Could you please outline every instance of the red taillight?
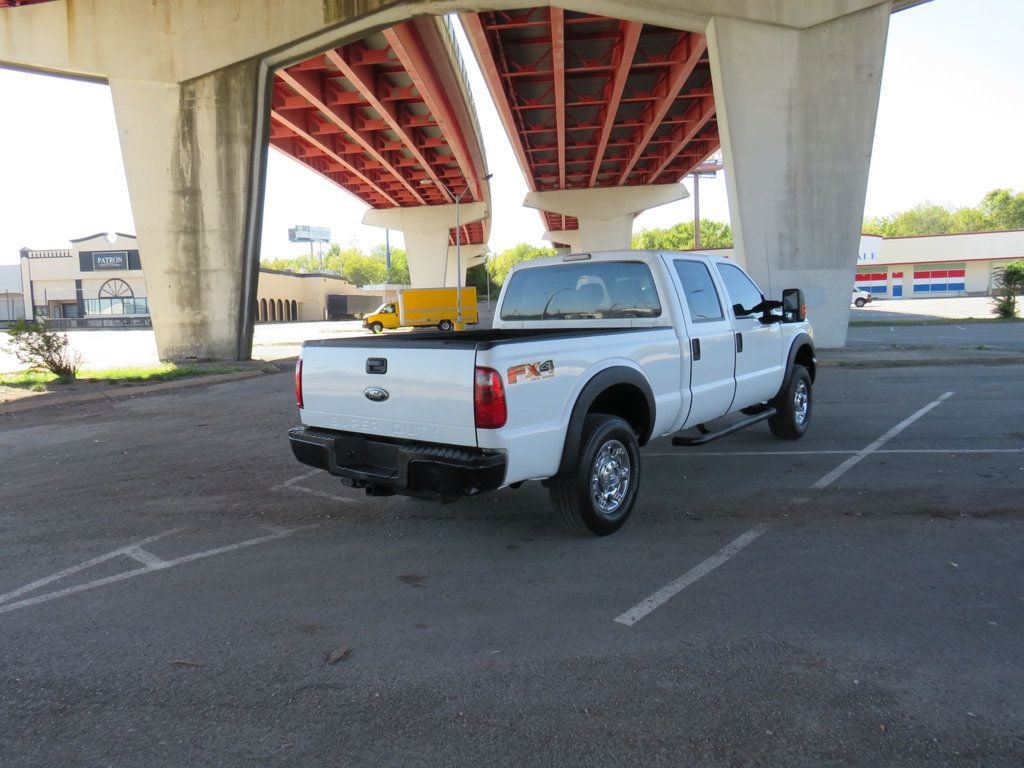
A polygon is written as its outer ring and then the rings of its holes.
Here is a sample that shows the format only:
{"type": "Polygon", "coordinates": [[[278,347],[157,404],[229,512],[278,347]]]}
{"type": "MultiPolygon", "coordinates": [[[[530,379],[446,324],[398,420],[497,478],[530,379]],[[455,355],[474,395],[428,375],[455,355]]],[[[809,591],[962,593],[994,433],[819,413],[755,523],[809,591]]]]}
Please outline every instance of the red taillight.
{"type": "Polygon", "coordinates": [[[301,358],[296,362],[295,375],[295,393],[297,405],[299,409],[303,409],[302,378],[302,360],[301,358]]]}
{"type": "Polygon", "coordinates": [[[474,392],[474,406],[475,424],[477,428],[495,429],[506,425],[507,413],[505,395],[501,378],[497,371],[489,368],[477,367],[475,371],[474,392]]]}

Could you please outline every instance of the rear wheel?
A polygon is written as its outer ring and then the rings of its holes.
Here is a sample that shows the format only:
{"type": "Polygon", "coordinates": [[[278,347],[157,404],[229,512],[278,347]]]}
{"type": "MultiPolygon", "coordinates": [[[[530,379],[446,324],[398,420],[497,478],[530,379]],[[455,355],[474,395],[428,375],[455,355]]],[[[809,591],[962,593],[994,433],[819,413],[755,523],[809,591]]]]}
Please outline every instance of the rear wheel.
{"type": "Polygon", "coordinates": [[[438,328],[442,331],[447,332],[453,330],[453,324],[450,320],[446,319],[438,323],[438,328]]]}
{"type": "Polygon", "coordinates": [[[375,334],[381,333],[383,329],[383,325],[378,321],[374,321],[376,322],[371,323],[369,327],[371,331],[375,334]]]}
{"type": "Polygon", "coordinates": [[[563,521],[569,528],[601,536],[613,533],[623,526],[629,516],[635,503],[640,479],[640,460],[637,439],[630,425],[622,418],[604,414],[591,414],[586,417],[580,443],[580,451],[573,471],[553,478],[550,482],[550,496],[563,521]]]}
{"type": "Polygon", "coordinates": [[[794,365],[788,385],[771,403],[777,410],[776,415],[768,419],[769,427],[773,435],[781,439],[798,439],[806,432],[812,412],[812,386],[810,376],[806,368],[800,365],[794,365]]]}

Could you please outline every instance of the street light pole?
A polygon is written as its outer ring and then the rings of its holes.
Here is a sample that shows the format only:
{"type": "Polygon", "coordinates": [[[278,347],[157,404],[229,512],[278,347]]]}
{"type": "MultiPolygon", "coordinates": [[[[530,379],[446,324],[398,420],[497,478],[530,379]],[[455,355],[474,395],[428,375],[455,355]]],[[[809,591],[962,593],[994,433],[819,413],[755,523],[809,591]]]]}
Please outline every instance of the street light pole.
{"type": "Polygon", "coordinates": [[[463,321],[462,305],[461,282],[461,235],[460,206],[461,198],[469,188],[468,184],[455,199],[456,215],[456,246],[457,268],[456,280],[457,298],[457,327],[461,328],[463,321]]]}
{"type": "MultiPolygon", "coordinates": [[[[447,191],[450,197],[454,198],[456,219],[456,246],[457,268],[456,282],[457,300],[457,326],[461,327],[463,323],[463,308],[461,286],[461,230],[460,207],[461,199],[470,188],[469,181],[459,194],[455,195],[454,190],[444,182],[437,180],[440,185],[447,191]]],[[[494,174],[488,174],[480,180],[486,183],[494,174]]],[[[419,183],[426,185],[433,182],[430,180],[423,180],[419,183]]]]}

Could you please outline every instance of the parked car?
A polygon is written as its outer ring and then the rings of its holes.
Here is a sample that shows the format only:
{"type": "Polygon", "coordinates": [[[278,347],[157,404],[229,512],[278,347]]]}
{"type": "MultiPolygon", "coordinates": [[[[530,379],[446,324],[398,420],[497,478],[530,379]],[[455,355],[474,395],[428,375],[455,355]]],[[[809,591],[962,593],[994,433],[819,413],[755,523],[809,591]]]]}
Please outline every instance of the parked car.
{"type": "Polygon", "coordinates": [[[854,288],[852,291],[852,296],[851,303],[860,309],[873,300],[872,294],[867,291],[862,289],[854,288]]]}

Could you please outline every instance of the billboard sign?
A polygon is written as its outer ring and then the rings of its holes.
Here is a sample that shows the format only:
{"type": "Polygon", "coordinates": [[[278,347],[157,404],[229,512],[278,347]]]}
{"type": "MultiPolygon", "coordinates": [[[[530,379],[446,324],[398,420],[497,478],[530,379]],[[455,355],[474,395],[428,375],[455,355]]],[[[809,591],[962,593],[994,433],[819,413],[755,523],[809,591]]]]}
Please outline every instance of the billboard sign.
{"type": "Polygon", "coordinates": [[[323,227],[315,227],[304,225],[298,225],[288,230],[289,242],[330,242],[330,229],[323,227]]]}

